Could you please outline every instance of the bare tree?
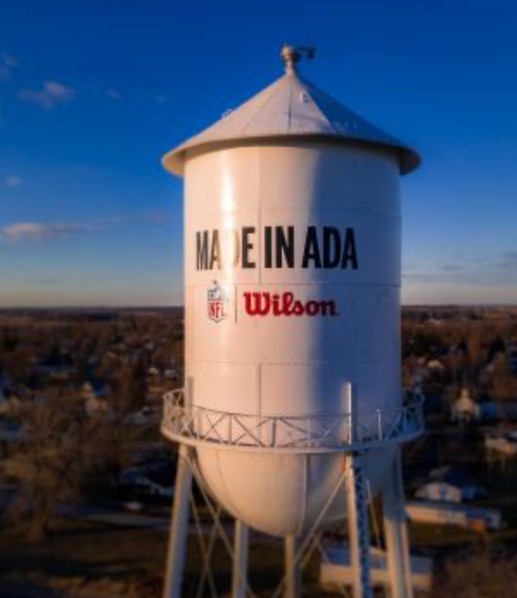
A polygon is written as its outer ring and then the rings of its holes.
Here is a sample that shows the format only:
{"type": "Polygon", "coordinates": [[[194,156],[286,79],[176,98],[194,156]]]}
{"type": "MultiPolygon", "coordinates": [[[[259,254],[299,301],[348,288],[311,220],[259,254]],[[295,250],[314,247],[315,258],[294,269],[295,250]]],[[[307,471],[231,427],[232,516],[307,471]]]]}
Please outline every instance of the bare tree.
{"type": "Polygon", "coordinates": [[[121,455],[125,453],[120,447],[124,440],[121,429],[115,435],[108,423],[86,417],[80,403],[56,394],[43,401],[25,403],[20,411],[19,418],[23,426],[23,439],[12,447],[3,465],[4,474],[18,484],[17,496],[6,513],[11,520],[25,520],[28,524],[28,537],[36,540],[51,532],[61,507],[75,504],[81,500],[87,487],[97,476],[108,474],[120,465],[121,455]]]}
{"type": "Polygon", "coordinates": [[[498,598],[514,596],[517,585],[517,560],[513,556],[481,553],[467,557],[451,559],[446,563],[444,573],[437,581],[432,596],[438,598],[498,598]]]}

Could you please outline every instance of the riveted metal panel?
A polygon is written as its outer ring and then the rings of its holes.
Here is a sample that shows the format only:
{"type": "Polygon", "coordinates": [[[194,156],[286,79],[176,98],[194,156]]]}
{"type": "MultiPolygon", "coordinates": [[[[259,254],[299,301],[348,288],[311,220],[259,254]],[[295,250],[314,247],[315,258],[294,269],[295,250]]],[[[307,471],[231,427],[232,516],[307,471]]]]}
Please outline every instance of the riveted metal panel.
{"type": "MultiPolygon", "coordinates": [[[[259,417],[323,415],[343,412],[341,389],[350,381],[358,388],[358,414],[396,406],[400,401],[400,318],[399,314],[400,260],[400,208],[398,190],[398,163],[391,152],[291,140],[287,143],[237,147],[191,155],[185,167],[185,265],[187,344],[187,375],[194,379],[192,403],[210,409],[259,417]]],[[[198,447],[199,467],[212,491],[231,512],[254,527],[279,535],[296,533],[313,523],[337,481],[342,459],[339,455],[260,455],[198,447]]],[[[373,453],[367,460],[366,472],[375,487],[385,474],[383,454],[373,453]]],[[[328,518],[335,517],[342,505],[330,509],[328,518]]]]}

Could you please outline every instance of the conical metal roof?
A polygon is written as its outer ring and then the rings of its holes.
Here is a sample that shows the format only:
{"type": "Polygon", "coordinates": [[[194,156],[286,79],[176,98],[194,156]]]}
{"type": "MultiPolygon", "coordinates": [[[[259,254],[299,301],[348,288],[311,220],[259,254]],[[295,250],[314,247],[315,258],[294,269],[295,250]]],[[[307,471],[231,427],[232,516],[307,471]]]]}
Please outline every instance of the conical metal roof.
{"type": "Polygon", "coordinates": [[[293,67],[287,69],[286,74],[236,109],[223,116],[218,122],[166,154],[163,160],[164,167],[175,174],[182,174],[187,150],[195,148],[211,149],[212,146],[234,142],[266,139],[274,139],[290,137],[316,137],[340,143],[360,142],[394,149],[398,155],[401,174],[409,173],[420,164],[420,158],[415,151],[359,116],[311,83],[298,75],[293,67]]]}

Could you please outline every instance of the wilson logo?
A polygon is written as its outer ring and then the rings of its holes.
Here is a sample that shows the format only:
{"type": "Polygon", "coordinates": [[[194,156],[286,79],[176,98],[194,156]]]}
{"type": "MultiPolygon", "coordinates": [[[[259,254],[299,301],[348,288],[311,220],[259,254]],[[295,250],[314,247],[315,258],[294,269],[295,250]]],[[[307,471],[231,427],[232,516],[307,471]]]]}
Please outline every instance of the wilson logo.
{"type": "Polygon", "coordinates": [[[334,300],[322,300],[318,301],[314,300],[304,301],[296,299],[294,293],[290,292],[285,292],[280,294],[265,292],[244,292],[245,308],[246,315],[263,317],[270,315],[278,317],[283,316],[335,316],[339,315],[337,309],[336,304],[334,300]]]}

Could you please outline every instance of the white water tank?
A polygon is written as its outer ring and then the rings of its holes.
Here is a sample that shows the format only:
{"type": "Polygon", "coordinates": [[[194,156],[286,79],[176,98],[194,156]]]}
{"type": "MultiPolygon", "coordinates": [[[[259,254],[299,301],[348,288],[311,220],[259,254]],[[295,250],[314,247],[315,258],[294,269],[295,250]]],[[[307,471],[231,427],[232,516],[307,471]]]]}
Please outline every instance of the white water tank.
{"type": "MultiPolygon", "coordinates": [[[[284,76],[209,128],[164,156],[164,165],[169,171],[185,177],[185,296],[187,401],[196,410],[192,425],[211,442],[195,446],[199,470],[210,491],[228,511],[254,528],[279,536],[303,533],[321,512],[343,470],[343,455],[338,452],[312,451],[289,450],[289,434],[311,426],[331,429],[345,411],[344,396],[348,382],[353,384],[359,421],[370,422],[372,414],[391,411],[401,404],[400,367],[400,222],[399,175],[412,171],[420,161],[415,152],[356,115],[299,75],[290,61],[284,76]],[[257,438],[264,450],[248,449],[243,437],[257,438]]],[[[373,451],[365,458],[366,475],[377,489],[387,472],[385,452],[373,451]]],[[[344,512],[344,490],[326,516],[327,521],[344,512]]]]}

